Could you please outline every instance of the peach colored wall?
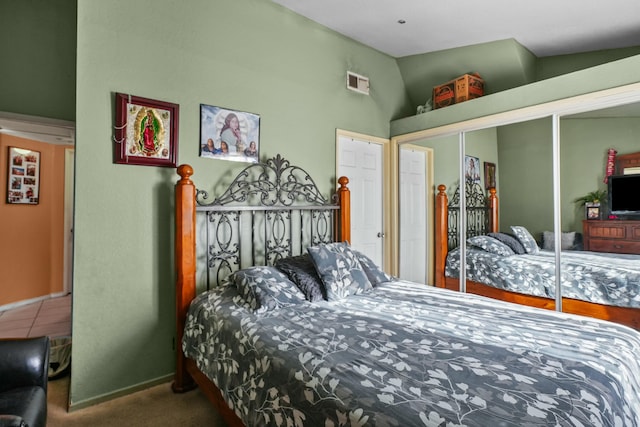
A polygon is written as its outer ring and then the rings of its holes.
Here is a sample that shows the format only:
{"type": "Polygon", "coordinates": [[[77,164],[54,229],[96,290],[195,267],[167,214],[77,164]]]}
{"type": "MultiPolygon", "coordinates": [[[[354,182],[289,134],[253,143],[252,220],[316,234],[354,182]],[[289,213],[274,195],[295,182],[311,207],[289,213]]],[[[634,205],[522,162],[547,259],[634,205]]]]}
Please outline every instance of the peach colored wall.
{"type": "Polygon", "coordinates": [[[30,140],[8,135],[0,134],[0,191],[2,199],[0,206],[0,307],[4,305],[63,292],[64,244],[64,176],[65,147],[30,140]],[[15,147],[35,150],[41,152],[39,201],[39,205],[7,204],[7,172],[9,147],[15,147]]]}

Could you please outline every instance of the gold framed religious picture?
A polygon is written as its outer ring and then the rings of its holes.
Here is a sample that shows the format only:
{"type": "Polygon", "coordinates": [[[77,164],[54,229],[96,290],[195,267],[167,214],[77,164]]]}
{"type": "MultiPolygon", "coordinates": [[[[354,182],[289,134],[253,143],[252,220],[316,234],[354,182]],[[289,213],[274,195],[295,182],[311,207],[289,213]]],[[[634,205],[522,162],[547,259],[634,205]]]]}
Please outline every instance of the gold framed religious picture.
{"type": "Polygon", "coordinates": [[[116,92],[116,113],[114,162],[120,164],[177,167],[179,105],[172,103],[144,98],[116,92]]]}
{"type": "Polygon", "coordinates": [[[260,143],[260,116],[252,113],[230,110],[219,107],[201,104],[200,157],[247,162],[258,162],[260,143]]]}
{"type": "Polygon", "coordinates": [[[9,147],[7,191],[7,203],[12,204],[30,204],[34,205],[39,203],[40,174],[40,152],[32,150],[14,147],[9,147]]]}
{"type": "Polygon", "coordinates": [[[488,162],[484,162],[484,173],[485,187],[487,190],[491,188],[496,188],[496,164],[488,162]]]}

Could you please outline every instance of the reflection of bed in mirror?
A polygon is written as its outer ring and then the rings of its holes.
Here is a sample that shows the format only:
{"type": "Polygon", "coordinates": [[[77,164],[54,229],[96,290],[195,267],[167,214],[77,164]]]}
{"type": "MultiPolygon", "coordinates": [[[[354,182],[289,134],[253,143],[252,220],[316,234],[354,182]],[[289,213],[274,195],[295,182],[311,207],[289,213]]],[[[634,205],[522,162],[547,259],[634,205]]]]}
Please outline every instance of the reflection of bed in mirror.
{"type": "MultiPolygon", "coordinates": [[[[508,233],[498,232],[498,198],[493,188],[488,198],[480,187],[467,185],[467,218],[475,218],[467,222],[466,263],[466,292],[540,308],[555,309],[555,252],[542,249],[524,226],[513,227],[508,233]]],[[[617,254],[566,250],[561,250],[562,311],[617,322],[640,330],[640,255],[617,254]]],[[[436,286],[459,291],[460,252],[458,248],[458,189],[449,203],[445,185],[440,185],[436,198],[436,286]]]]}
{"type": "Polygon", "coordinates": [[[640,363],[636,356],[640,343],[640,333],[614,323],[495,301],[474,295],[462,300],[456,292],[392,278],[342,240],[350,240],[348,179],[341,178],[336,199],[322,197],[308,174],[279,157],[246,167],[219,196],[211,200],[191,182],[192,168],[184,164],[177,169],[181,179],[176,185],[176,296],[179,349],[173,390],[186,392],[196,384],[214,403],[230,426],[463,425],[469,426],[591,424],[594,417],[606,425],[640,423],[640,363]],[[310,271],[301,267],[300,253],[313,259],[310,271]],[[313,285],[326,292],[314,298],[307,292],[313,285]]]}

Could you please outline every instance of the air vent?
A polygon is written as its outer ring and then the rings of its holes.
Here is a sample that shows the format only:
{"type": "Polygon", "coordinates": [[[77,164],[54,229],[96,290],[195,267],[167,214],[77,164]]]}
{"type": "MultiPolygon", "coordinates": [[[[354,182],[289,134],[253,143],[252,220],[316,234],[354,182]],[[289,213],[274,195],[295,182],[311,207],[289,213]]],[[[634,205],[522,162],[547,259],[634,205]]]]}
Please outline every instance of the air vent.
{"type": "Polygon", "coordinates": [[[347,74],[347,88],[354,91],[365,94],[369,95],[369,78],[356,74],[352,72],[348,71],[347,74]]]}

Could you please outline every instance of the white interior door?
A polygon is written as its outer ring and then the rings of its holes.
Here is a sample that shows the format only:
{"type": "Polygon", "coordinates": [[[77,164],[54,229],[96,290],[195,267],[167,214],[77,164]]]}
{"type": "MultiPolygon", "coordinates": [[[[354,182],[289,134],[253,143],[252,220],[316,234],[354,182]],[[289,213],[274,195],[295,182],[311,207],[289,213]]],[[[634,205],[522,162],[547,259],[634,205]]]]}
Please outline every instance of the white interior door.
{"type": "Polygon", "coordinates": [[[427,179],[427,152],[420,150],[416,150],[400,145],[399,156],[399,175],[400,231],[399,278],[420,283],[428,283],[428,246],[426,185],[427,179]]]}
{"type": "Polygon", "coordinates": [[[337,146],[337,176],[346,176],[349,180],[349,187],[351,191],[351,246],[369,256],[378,265],[383,267],[384,256],[383,197],[383,145],[378,143],[339,135],[337,146]]]}

